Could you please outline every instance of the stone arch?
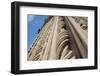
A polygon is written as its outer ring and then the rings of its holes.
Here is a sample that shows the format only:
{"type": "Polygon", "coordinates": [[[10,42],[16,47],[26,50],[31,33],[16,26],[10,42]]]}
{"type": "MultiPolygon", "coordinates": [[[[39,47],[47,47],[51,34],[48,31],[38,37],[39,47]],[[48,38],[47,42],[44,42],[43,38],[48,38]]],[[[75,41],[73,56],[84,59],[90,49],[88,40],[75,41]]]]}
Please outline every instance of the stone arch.
{"type": "Polygon", "coordinates": [[[58,46],[57,51],[58,58],[60,58],[60,56],[65,46],[68,45],[69,40],[68,39],[66,39],[64,40],[62,41],[64,42],[60,42],[62,43],[58,46]]]}
{"type": "Polygon", "coordinates": [[[70,40],[68,38],[70,37],[68,35],[64,35],[60,37],[57,41],[57,48],[63,40],[67,39],[70,40]]]}

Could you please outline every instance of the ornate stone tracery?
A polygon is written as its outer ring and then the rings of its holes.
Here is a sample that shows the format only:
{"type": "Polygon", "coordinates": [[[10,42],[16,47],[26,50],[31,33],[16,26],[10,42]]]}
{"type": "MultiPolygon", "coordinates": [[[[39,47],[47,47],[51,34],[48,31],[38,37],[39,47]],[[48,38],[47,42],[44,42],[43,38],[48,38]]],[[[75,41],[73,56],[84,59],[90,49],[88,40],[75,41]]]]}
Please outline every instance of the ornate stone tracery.
{"type": "Polygon", "coordinates": [[[83,58],[87,58],[87,53],[88,55],[87,48],[87,28],[83,29],[82,27],[79,26],[79,27],[77,26],[81,24],[79,23],[80,24],[76,24],[81,20],[81,17],[78,21],[77,18],[78,17],[71,17],[55,16],[51,16],[46,22],[43,27],[40,31],[36,40],[33,44],[31,49],[30,50],[28,54],[28,60],[48,60],[57,59],[55,60],[60,59],[72,59],[83,58]],[[80,31],[82,35],[79,35],[81,34],[77,31],[80,31]],[[82,39],[82,43],[81,41],[82,39]],[[80,27],[80,30],[79,28],[80,27]]]}

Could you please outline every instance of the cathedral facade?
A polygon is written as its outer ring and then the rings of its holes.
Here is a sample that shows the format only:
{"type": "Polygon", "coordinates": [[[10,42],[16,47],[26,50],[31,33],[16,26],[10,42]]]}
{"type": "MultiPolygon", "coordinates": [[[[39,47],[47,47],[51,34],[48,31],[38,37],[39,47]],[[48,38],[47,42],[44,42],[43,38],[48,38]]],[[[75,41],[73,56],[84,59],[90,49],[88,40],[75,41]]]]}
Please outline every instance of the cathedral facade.
{"type": "Polygon", "coordinates": [[[52,60],[69,59],[75,59],[84,58],[88,58],[88,24],[87,26],[88,22],[88,21],[87,17],[83,17],[67,16],[50,16],[46,22],[45,20],[45,23],[40,31],[39,31],[37,39],[36,39],[31,48],[32,49],[29,49],[27,57],[28,61],[43,60],[52,60]]]}

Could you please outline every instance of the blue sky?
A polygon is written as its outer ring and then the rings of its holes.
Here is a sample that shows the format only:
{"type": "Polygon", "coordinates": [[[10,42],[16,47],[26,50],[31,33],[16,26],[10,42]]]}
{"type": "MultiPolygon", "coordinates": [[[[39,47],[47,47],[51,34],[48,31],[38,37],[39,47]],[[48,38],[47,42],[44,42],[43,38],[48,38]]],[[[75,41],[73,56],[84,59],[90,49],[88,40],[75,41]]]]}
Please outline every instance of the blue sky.
{"type": "Polygon", "coordinates": [[[39,29],[43,26],[44,22],[48,17],[49,16],[44,16],[40,15],[42,16],[36,15],[28,15],[28,48],[32,47],[33,42],[34,42],[38,34],[37,31],[38,33],[38,29],[39,29]]]}

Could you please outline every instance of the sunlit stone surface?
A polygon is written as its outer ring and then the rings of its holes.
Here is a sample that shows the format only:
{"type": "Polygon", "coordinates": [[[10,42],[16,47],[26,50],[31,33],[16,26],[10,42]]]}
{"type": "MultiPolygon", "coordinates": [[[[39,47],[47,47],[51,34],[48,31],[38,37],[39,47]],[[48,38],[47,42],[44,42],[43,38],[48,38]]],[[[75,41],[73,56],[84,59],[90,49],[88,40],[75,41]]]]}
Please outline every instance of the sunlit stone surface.
{"type": "Polygon", "coordinates": [[[51,60],[68,59],[72,59],[87,58],[88,56],[88,49],[87,51],[88,45],[87,46],[88,42],[88,21],[87,17],[73,17],[57,16],[52,16],[52,17],[50,16],[48,20],[46,22],[43,27],[40,31],[38,36],[36,40],[33,44],[31,49],[29,50],[28,55],[28,60],[32,61],[37,60],[51,60]]]}

